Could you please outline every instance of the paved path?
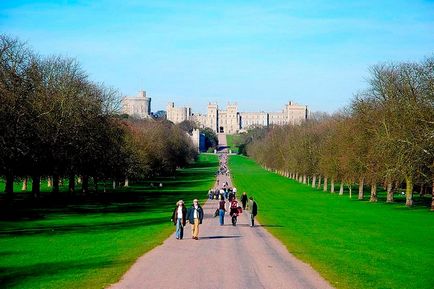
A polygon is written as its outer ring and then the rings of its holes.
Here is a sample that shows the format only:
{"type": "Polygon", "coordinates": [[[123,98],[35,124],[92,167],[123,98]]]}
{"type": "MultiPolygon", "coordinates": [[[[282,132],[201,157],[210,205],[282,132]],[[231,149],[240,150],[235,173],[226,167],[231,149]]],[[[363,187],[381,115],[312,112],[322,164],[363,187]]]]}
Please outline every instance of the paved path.
{"type": "MultiPolygon", "coordinates": [[[[309,266],[292,256],[283,245],[260,225],[253,228],[249,227],[247,214],[243,213],[239,218],[237,226],[232,226],[229,215],[225,215],[225,226],[220,226],[217,218],[213,218],[213,214],[218,205],[216,200],[208,200],[203,207],[205,212],[204,222],[200,227],[199,241],[191,239],[190,225],[186,226],[183,240],[176,240],[174,234],[161,245],[139,258],[136,262],[124,276],[120,282],[111,286],[110,289],[147,288],[215,289],[219,288],[244,289],[269,288],[273,289],[324,288],[332,288],[322,277],[309,266]]],[[[230,179],[225,176],[219,176],[221,185],[226,179],[230,184],[230,179]]],[[[225,144],[225,138],[220,141],[220,144],[225,144]]]]}

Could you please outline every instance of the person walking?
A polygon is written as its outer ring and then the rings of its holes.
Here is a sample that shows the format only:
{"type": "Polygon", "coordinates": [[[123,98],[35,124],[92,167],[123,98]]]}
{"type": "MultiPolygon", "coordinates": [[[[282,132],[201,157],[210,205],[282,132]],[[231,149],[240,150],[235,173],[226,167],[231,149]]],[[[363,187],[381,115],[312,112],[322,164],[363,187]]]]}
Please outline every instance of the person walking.
{"type": "Polygon", "coordinates": [[[219,201],[219,220],[220,226],[223,226],[224,224],[224,217],[226,210],[225,206],[226,204],[225,200],[223,199],[219,201]]]}
{"type": "Polygon", "coordinates": [[[204,215],[202,207],[199,204],[197,199],[194,199],[192,205],[189,209],[187,213],[187,218],[192,226],[192,238],[196,240],[198,240],[199,230],[199,225],[202,224],[203,217],[204,215]]]}
{"type": "Polygon", "coordinates": [[[174,224],[176,227],[176,239],[180,240],[183,239],[183,229],[186,223],[187,211],[185,207],[184,202],[180,199],[176,204],[176,206],[173,212],[171,220],[174,224]]]}
{"type": "Polygon", "coordinates": [[[246,192],[243,192],[241,199],[242,207],[244,211],[246,208],[248,198],[246,192]]]}
{"type": "Polygon", "coordinates": [[[253,227],[254,225],[254,218],[256,217],[257,213],[257,205],[253,198],[254,197],[250,197],[249,205],[250,217],[250,227],[253,227]]]}
{"type": "Polygon", "coordinates": [[[240,213],[240,210],[238,202],[236,199],[236,197],[234,197],[230,202],[230,215],[232,219],[232,222],[233,226],[236,226],[237,218],[240,213]]]}

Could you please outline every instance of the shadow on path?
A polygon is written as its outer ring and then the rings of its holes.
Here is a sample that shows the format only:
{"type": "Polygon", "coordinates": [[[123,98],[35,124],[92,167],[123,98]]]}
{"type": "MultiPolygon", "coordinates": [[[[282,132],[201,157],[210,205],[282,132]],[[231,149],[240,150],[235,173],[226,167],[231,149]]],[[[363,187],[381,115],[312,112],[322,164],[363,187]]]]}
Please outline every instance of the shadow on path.
{"type": "Polygon", "coordinates": [[[210,236],[200,237],[201,240],[212,239],[224,239],[239,238],[243,236],[235,235],[237,236],[210,236]]]}

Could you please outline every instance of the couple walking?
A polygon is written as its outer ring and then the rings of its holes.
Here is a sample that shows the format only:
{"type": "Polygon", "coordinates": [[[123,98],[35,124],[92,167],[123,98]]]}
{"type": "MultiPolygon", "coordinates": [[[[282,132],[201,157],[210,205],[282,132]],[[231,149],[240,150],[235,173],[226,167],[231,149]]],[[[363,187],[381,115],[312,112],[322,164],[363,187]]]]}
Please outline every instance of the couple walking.
{"type": "Polygon", "coordinates": [[[192,238],[198,241],[199,229],[199,225],[202,224],[203,217],[204,215],[202,207],[199,204],[197,199],[194,199],[191,208],[186,209],[184,202],[181,200],[178,201],[172,215],[171,221],[176,225],[176,239],[180,240],[183,239],[183,230],[185,226],[187,221],[191,224],[192,228],[192,238]]]}

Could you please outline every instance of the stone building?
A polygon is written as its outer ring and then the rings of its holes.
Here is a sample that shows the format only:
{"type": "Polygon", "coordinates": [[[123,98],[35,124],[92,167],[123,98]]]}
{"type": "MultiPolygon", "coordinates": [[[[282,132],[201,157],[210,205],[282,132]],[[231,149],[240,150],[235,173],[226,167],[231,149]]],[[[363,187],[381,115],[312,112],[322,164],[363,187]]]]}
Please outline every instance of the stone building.
{"type": "Polygon", "coordinates": [[[166,108],[166,113],[167,119],[171,121],[176,124],[181,122],[185,120],[190,120],[192,115],[192,112],[190,107],[175,107],[174,103],[173,102],[169,102],[166,108]]]}
{"type": "Polygon", "coordinates": [[[147,97],[145,91],[139,91],[138,96],[125,96],[121,101],[121,109],[122,113],[127,114],[131,116],[143,119],[151,117],[151,98],[147,97]]]}
{"type": "Polygon", "coordinates": [[[226,110],[221,110],[216,103],[209,103],[207,109],[207,114],[193,114],[191,108],[187,107],[175,107],[173,102],[169,103],[167,113],[167,119],[175,123],[181,122],[184,120],[191,120],[195,121],[204,127],[208,127],[219,133],[224,133],[233,134],[254,126],[266,126],[275,125],[298,124],[307,119],[308,115],[308,111],[307,106],[296,104],[290,101],[283,109],[281,112],[239,112],[238,107],[236,103],[228,103],[226,110]]]}

